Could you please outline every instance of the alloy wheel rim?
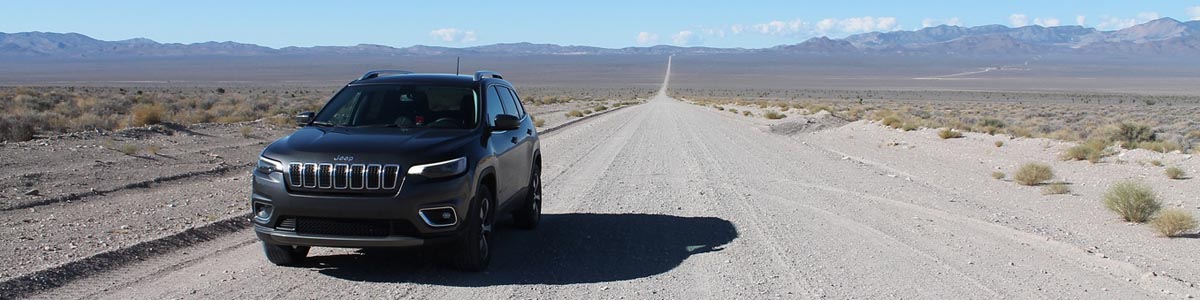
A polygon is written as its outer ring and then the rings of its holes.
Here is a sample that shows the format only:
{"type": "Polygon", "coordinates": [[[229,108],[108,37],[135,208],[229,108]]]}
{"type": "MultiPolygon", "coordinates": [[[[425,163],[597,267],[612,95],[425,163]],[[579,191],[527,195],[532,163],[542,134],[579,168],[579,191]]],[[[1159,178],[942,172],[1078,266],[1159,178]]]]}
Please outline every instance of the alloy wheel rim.
{"type": "Polygon", "coordinates": [[[481,233],[479,236],[479,249],[482,257],[488,257],[489,253],[488,239],[491,233],[492,226],[489,222],[490,200],[485,197],[480,204],[480,224],[481,233]]]}
{"type": "Polygon", "coordinates": [[[539,217],[541,208],[542,196],[542,187],[540,179],[540,171],[535,176],[534,199],[533,203],[534,207],[535,217],[539,217]]]}

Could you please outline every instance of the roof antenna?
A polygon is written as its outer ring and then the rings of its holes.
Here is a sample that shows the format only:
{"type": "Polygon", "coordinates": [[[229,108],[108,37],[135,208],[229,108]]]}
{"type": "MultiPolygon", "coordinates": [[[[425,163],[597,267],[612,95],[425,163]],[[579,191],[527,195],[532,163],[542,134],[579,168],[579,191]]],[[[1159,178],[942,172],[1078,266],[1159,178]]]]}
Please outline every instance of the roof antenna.
{"type": "Polygon", "coordinates": [[[460,75],[460,69],[461,57],[456,57],[456,72],[455,76],[460,75]]]}

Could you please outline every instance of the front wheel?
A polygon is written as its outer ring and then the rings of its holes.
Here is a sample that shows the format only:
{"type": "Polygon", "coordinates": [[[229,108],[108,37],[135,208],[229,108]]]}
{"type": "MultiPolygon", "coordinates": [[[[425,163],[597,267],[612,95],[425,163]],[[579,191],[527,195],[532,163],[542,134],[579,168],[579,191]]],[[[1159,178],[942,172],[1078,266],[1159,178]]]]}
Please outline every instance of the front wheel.
{"type": "Polygon", "coordinates": [[[517,228],[524,229],[533,229],[537,227],[540,221],[542,206],[542,186],[540,178],[540,165],[535,165],[531,174],[529,192],[522,207],[513,212],[514,220],[514,224],[517,228]]]}
{"type": "Polygon", "coordinates": [[[262,242],[265,255],[270,262],[276,265],[283,266],[291,266],[299,264],[307,255],[311,247],[302,246],[276,245],[262,242]]]}
{"type": "Polygon", "coordinates": [[[476,272],[482,271],[487,268],[491,257],[490,248],[492,241],[494,219],[492,210],[491,191],[487,186],[480,185],[470,207],[466,221],[463,225],[467,226],[464,232],[460,237],[458,242],[453,246],[457,248],[457,255],[453,258],[453,263],[456,268],[463,271],[476,272]]]}

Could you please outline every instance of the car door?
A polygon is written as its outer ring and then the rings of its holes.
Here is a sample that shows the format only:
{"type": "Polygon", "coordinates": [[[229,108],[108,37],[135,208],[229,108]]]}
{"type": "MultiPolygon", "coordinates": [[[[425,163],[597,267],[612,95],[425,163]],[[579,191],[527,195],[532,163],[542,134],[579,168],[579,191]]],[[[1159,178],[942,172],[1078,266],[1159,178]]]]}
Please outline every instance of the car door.
{"type": "MultiPolygon", "coordinates": [[[[502,207],[521,188],[515,183],[517,172],[514,160],[518,155],[516,148],[517,143],[516,134],[518,130],[490,131],[488,142],[496,161],[496,193],[502,207]]],[[[486,106],[489,126],[494,125],[495,117],[501,114],[508,114],[505,109],[502,97],[504,91],[494,84],[486,89],[485,97],[487,101],[486,106]]]]}
{"type": "MultiPolygon", "coordinates": [[[[515,92],[506,87],[498,86],[501,92],[500,96],[506,112],[517,117],[521,120],[521,127],[513,131],[513,135],[516,139],[513,152],[513,165],[514,169],[513,184],[521,188],[528,187],[532,163],[532,140],[533,128],[532,123],[528,118],[524,111],[522,106],[515,96],[515,92]]],[[[523,196],[519,194],[516,196],[523,196]]]]}

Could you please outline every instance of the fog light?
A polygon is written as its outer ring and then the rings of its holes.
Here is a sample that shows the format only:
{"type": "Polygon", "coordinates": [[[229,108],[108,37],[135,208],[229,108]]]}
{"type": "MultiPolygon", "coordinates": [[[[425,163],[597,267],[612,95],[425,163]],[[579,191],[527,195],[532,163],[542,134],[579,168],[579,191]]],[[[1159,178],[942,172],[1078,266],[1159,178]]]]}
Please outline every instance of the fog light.
{"type": "Polygon", "coordinates": [[[457,217],[454,208],[449,206],[445,207],[441,207],[421,209],[418,213],[425,224],[431,227],[449,227],[457,224],[457,217]]]}
{"type": "Polygon", "coordinates": [[[269,220],[271,216],[273,211],[273,207],[272,205],[256,202],[253,206],[254,212],[254,216],[255,220],[259,223],[265,223],[269,220]]]}

